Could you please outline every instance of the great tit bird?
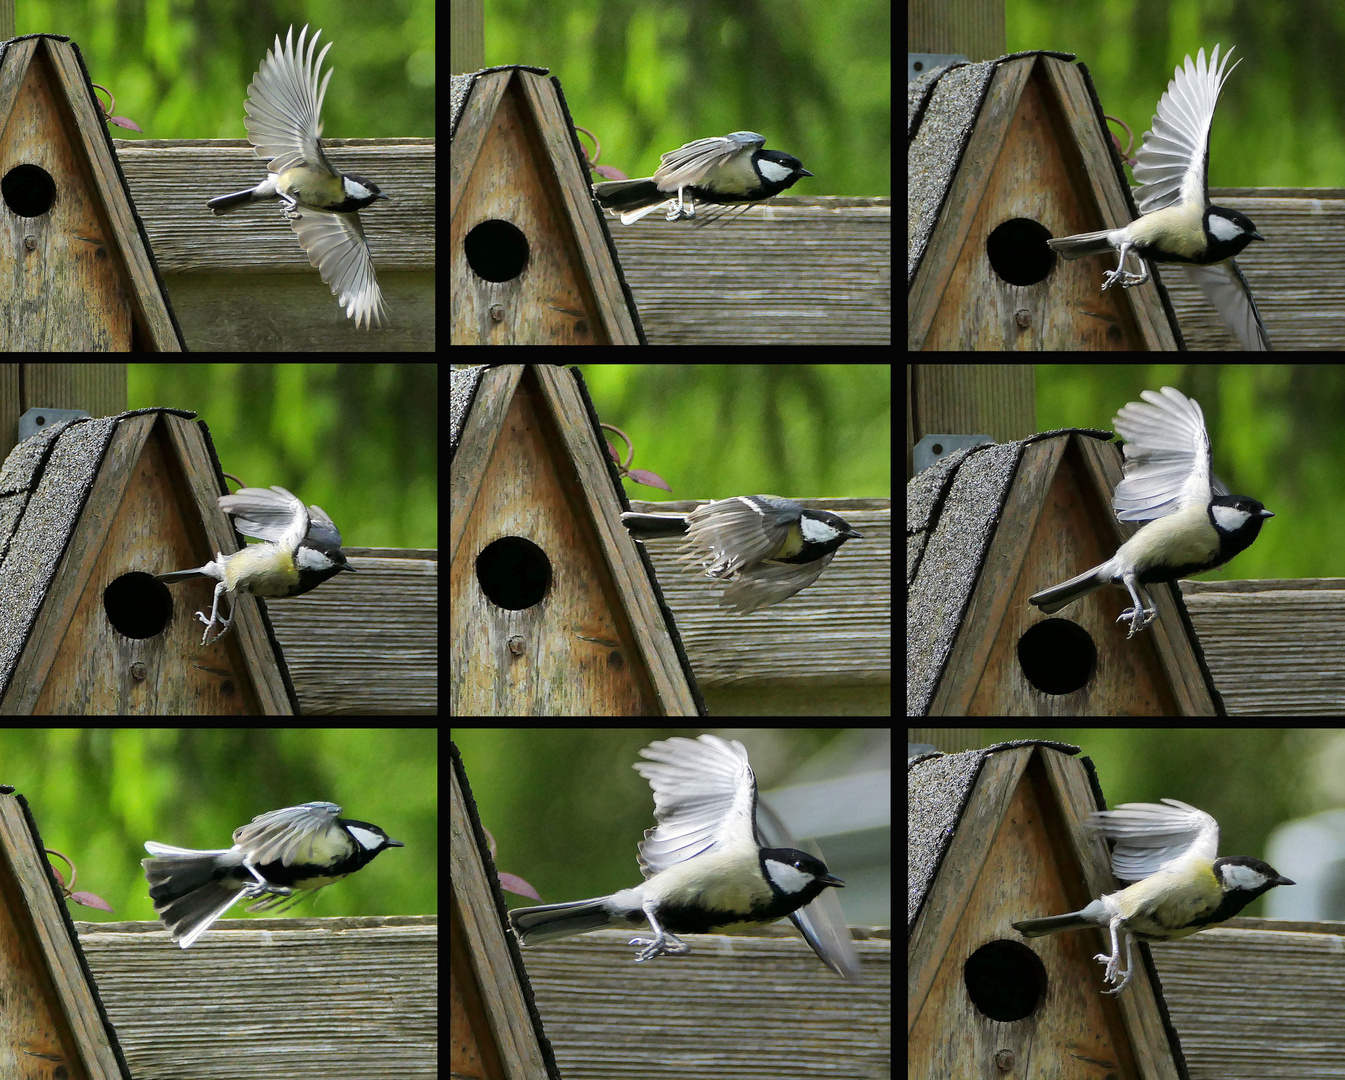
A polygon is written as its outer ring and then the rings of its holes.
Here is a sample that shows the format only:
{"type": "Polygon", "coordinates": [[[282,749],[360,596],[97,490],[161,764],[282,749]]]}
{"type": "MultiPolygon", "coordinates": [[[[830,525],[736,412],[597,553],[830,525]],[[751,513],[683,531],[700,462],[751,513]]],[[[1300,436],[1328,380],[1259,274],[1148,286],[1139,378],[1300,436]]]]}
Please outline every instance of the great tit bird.
{"type": "Polygon", "coordinates": [[[170,583],[202,576],[217,580],[210,619],[200,610],[195,616],[207,626],[201,644],[216,642],[231,626],[238,592],[266,598],[285,598],[304,594],[341,571],[356,572],[341,550],[341,535],[329,516],[317,505],[307,507],[284,487],[274,486],[269,489],[243,488],[232,494],[219,497],[218,504],[242,534],[265,541],[229,554],[217,553],[215,559],[201,567],[158,575],[155,580],[170,583]],[[230,593],[230,613],[213,640],[208,637],[218,621],[218,608],[223,592],[230,593]]]}
{"type": "Polygon", "coordinates": [[[844,519],[831,512],[804,508],[797,503],[770,494],[730,498],[706,504],[686,515],[625,512],[621,518],[635,539],[686,535],[683,560],[704,566],[706,576],[730,582],[720,602],[744,614],[785,600],[814,582],[832,560],[837,549],[850,538],[863,538],[844,519]]]}
{"type": "Polygon", "coordinates": [[[1106,964],[1104,980],[1114,986],[1107,993],[1120,993],[1132,976],[1132,940],[1165,941],[1183,938],[1233,917],[1255,899],[1275,886],[1296,884],[1263,861],[1247,856],[1218,858],[1219,825],[1212,816],[1176,799],[1164,798],[1163,804],[1131,803],[1089,815],[1088,826],[1117,842],[1110,859],[1116,877],[1138,883],[1101,897],[1077,912],[1012,923],[1026,938],[1097,926],[1110,930],[1111,954],[1099,954],[1093,958],[1106,964]],[[1121,976],[1118,934],[1126,935],[1126,971],[1121,976]]]}
{"type": "Polygon", "coordinates": [[[254,202],[280,200],[284,214],[313,265],[356,325],[380,325],[386,315],[369,248],[357,211],[386,196],[371,181],[352,173],[343,175],[329,162],[320,143],[322,102],[333,71],[328,69],[319,86],[318,75],[331,42],[313,59],[320,30],[313,33],[305,52],[306,25],[300,36],[297,52],[293,46],[291,25],[283,49],[278,35],[249,86],[245,127],[257,154],[270,160],[268,178],[253,188],[212,199],[206,204],[218,216],[254,202]]]}
{"type": "Polygon", "coordinates": [[[684,955],[691,950],[675,934],[702,933],[730,925],[772,922],[788,915],[823,962],[843,977],[852,977],[859,966],[848,934],[819,933],[819,914],[807,907],[829,886],[844,886],[818,857],[790,847],[767,847],[757,819],[757,785],[743,744],[703,733],[695,740],[679,737],[654,742],[639,751],[646,760],[633,766],[650,784],[654,795],[656,824],[637,847],[644,883],[601,898],[510,910],[509,921],[520,943],[531,946],[609,927],[650,928],[653,939],[635,938],[629,944],[643,946],[634,959],[639,963],[663,955],[684,955]]]}
{"type": "Polygon", "coordinates": [[[734,205],[764,201],[791,187],[799,178],[812,175],[796,157],[781,152],[764,150],[765,136],[745,130],[721,137],[696,140],[661,156],[661,166],[651,178],[599,182],[592,187],[600,205],[620,214],[622,224],[630,225],[657,209],[666,208],[668,221],[696,218],[696,201],[714,206],[708,218],[720,216],[734,205]]]}
{"type": "Polygon", "coordinates": [[[1145,134],[1133,171],[1139,186],[1134,192],[1141,217],[1123,227],[1048,240],[1048,245],[1068,260],[1119,251],[1118,269],[1104,275],[1103,290],[1117,283],[1126,289],[1149,281],[1148,261],[1186,264],[1186,272],[1218,310],[1225,324],[1246,350],[1270,350],[1270,343],[1247,283],[1233,258],[1253,240],[1264,240],[1250,220],[1239,211],[1210,204],[1208,192],[1209,133],[1231,48],[1220,63],[1217,44],[1207,66],[1203,47],[1194,64],[1188,54],[1159,103],[1152,130],[1145,134]],[[1142,272],[1136,275],[1124,269],[1127,256],[1138,255],[1142,272]]]}
{"type": "Polygon", "coordinates": [[[1052,614],[1077,599],[1108,584],[1125,585],[1135,606],[1119,617],[1130,621],[1129,637],[1156,618],[1156,609],[1141,586],[1157,582],[1170,582],[1219,567],[1249,546],[1258,536],[1264,519],[1275,516],[1261,502],[1246,496],[1234,496],[1211,471],[1211,446],[1199,404],[1170,386],[1160,392],[1141,391],[1146,404],[1131,402],[1122,408],[1112,423],[1124,440],[1124,475],[1114,493],[1113,506],[1120,521],[1148,521],[1107,562],[1063,583],[1034,594],[1028,600],[1046,614],[1052,614]]]}
{"type": "Polygon", "coordinates": [[[371,823],[339,817],[342,807],[328,802],[312,802],[266,813],[234,831],[231,849],[209,850],[184,849],[150,841],[144,847],[154,857],[142,860],[155,910],[180,948],[189,948],[207,928],[239,900],[261,898],[247,910],[281,910],[360,869],[387,848],[405,846],[371,823]]]}

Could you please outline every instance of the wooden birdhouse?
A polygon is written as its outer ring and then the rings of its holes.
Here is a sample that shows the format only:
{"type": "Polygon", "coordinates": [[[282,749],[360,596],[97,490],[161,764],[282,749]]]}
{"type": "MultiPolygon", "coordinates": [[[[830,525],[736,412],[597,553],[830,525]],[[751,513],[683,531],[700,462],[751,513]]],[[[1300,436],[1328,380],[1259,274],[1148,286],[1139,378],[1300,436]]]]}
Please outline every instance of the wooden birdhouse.
{"type": "MultiPolygon", "coordinates": [[[[909,495],[913,551],[908,606],[909,714],[1213,715],[1225,707],[1206,664],[1179,586],[1171,582],[1145,586],[1159,617],[1132,638],[1115,620],[1130,601],[1125,589],[1101,588],[1049,617],[1027,602],[1031,595],[1107,561],[1136,528],[1117,521],[1110,499],[1122,473],[1120,449],[1103,430],[1048,432],[1022,441],[975,446],[956,452],[911,480],[909,495]]],[[[1228,619],[1239,598],[1230,593],[1207,617],[1228,619]]]]}
{"type": "MultiPolygon", "coordinates": [[[[11,714],[266,714],[299,712],[299,699],[264,603],[253,596],[233,595],[233,622],[228,632],[205,645],[197,610],[211,611],[216,581],[199,577],[168,587],[156,575],[202,566],[220,552],[237,552],[241,541],[217,501],[224,484],[206,430],[188,413],[161,408],[59,423],[19,443],[6,461],[0,548],[8,553],[0,568],[0,587],[5,597],[6,660],[0,667],[0,712],[11,714]]],[[[329,633],[328,626],[350,603],[344,582],[328,582],[301,598],[276,602],[303,605],[298,618],[311,620],[307,636],[291,627],[299,655],[329,633]]]]}
{"type": "Polygon", "coordinates": [[[1103,993],[1102,967],[1092,958],[1102,937],[1096,930],[1026,940],[1011,923],[1039,915],[1078,910],[1094,897],[1116,889],[1103,840],[1081,823],[1103,804],[1090,760],[1077,758],[1078,747],[1008,744],[968,752],[917,758],[908,765],[910,895],[916,898],[916,912],[909,942],[908,1074],[916,1076],[968,1076],[983,1072],[978,1063],[993,1062],[1000,1075],[1031,1074],[1075,1076],[1082,1057],[1092,1073],[1118,1077],[1179,1076],[1180,1046],[1161,1006],[1147,946],[1135,949],[1135,974],[1123,1001],[1103,993]]]}
{"type": "MultiPolygon", "coordinates": [[[[1321,925],[1214,914],[1213,925],[1198,924],[1186,935],[1159,941],[1140,940],[1123,925],[1030,924],[1082,912],[1096,900],[1136,887],[1115,875],[1163,862],[1165,847],[1195,862],[1205,857],[1210,816],[1165,796],[1178,813],[1146,829],[1132,811],[1124,823],[1091,821],[1092,813],[1108,808],[1094,764],[1073,745],[1044,741],[1016,741],[958,753],[926,753],[908,759],[908,892],[912,914],[908,950],[908,1074],[914,1076],[1090,1076],[1131,1080],[1196,1076],[1251,1076],[1295,1070],[1293,1062],[1317,1050],[1309,1033],[1323,1029],[1309,1002],[1301,1039],[1286,1027],[1285,1015],[1295,1015],[1332,945],[1315,946],[1321,925]],[[1188,809],[1205,820],[1183,819],[1188,809]]],[[[1172,870],[1144,877],[1140,895],[1174,887],[1172,870]]],[[[1211,853],[1210,870],[1192,886],[1217,888],[1211,853]]],[[[1166,903],[1166,914],[1197,911],[1186,901],[1166,903]]],[[[1240,790],[1224,786],[1230,805],[1244,805],[1240,790]]],[[[1126,909],[1137,899],[1133,893],[1105,906],[1126,909]]],[[[1321,1016],[1334,1015],[1333,1001],[1321,1004],[1321,1016]]],[[[1205,779],[1197,761],[1191,779],[1205,779]]]]}
{"type": "Polygon", "coordinates": [[[552,1053],[536,1006],[530,1007],[530,992],[518,945],[505,930],[500,881],[492,859],[486,826],[482,824],[466,768],[456,745],[449,743],[450,817],[452,834],[460,839],[453,845],[450,901],[454,946],[460,957],[470,957],[472,962],[450,965],[450,996],[457,1021],[451,1029],[452,1057],[460,1075],[496,1076],[555,1076],[554,1063],[548,1071],[552,1053]],[[484,1063],[506,1063],[495,1069],[484,1063]]]}
{"type": "Polygon", "coordinates": [[[1072,431],[1029,441],[1016,479],[1033,522],[1021,538],[1023,558],[1013,610],[1026,622],[1019,649],[1025,677],[1055,705],[1111,715],[1211,715],[1224,713],[1224,705],[1203,656],[1195,629],[1178,583],[1157,583],[1144,586],[1159,615],[1141,633],[1129,638],[1118,616],[1133,604],[1124,588],[1102,588],[1047,616],[1027,603],[1027,596],[1105,563],[1142,523],[1118,523],[1111,497],[1121,477],[1122,454],[1108,432],[1072,431]]]}
{"type": "Polygon", "coordinates": [[[0,173],[0,278],[6,282],[0,327],[0,349],[7,351],[181,351],[185,347],[143,226],[135,208],[79,48],[67,38],[44,34],[0,42],[0,173]]]}
{"type": "Polygon", "coordinates": [[[68,856],[56,856],[44,843],[28,801],[12,787],[0,784],[0,916],[8,946],[5,980],[7,990],[6,1021],[0,1034],[0,1056],[11,1063],[5,1071],[14,1077],[36,1075],[29,1066],[41,1059],[38,1071],[51,1076],[111,1078],[130,1076],[98,984],[83,952],[67,904],[89,902],[88,894],[65,897],[54,867],[69,870],[68,856]]]}
{"type": "Polygon", "coordinates": [[[909,144],[909,346],[914,349],[947,350],[1175,349],[1182,346],[1180,326],[1157,271],[1151,286],[1100,290],[1103,259],[1060,260],[1047,244],[1048,239],[1124,224],[1139,216],[1086,68],[1067,54],[1034,52],[936,69],[912,84],[915,112],[909,144]]]}
{"type": "Polygon", "coordinates": [[[622,276],[613,243],[592,198],[588,174],[559,83],[542,69],[507,67],[453,77],[450,204],[452,344],[645,344],[638,313],[622,276]]]}
{"type": "Polygon", "coordinates": [[[503,365],[453,371],[451,434],[451,705],[454,716],[695,715],[700,710],[690,669],[670,619],[664,617],[641,557],[619,518],[624,506],[617,476],[578,371],[551,365],[503,365]]]}

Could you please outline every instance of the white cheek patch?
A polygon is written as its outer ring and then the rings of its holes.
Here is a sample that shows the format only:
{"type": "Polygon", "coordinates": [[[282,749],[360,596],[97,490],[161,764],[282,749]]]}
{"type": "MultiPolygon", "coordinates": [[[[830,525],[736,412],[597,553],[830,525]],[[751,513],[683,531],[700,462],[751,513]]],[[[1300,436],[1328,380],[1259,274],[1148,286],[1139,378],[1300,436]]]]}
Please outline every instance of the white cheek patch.
{"type": "Polygon", "coordinates": [[[335,565],[333,560],[325,554],[313,548],[304,546],[299,548],[295,555],[295,561],[301,569],[306,569],[320,572],[328,569],[335,565]]]}
{"type": "Polygon", "coordinates": [[[763,177],[770,181],[780,182],[792,175],[792,170],[777,162],[767,159],[762,159],[756,163],[763,177]]]}
{"type": "Polygon", "coordinates": [[[362,847],[367,850],[371,850],[380,846],[383,842],[384,837],[361,828],[352,826],[349,830],[351,834],[362,847]]]}
{"type": "Polygon", "coordinates": [[[1226,864],[1222,869],[1222,878],[1226,887],[1253,891],[1265,885],[1268,880],[1266,876],[1257,870],[1242,864],[1226,864]]]}
{"type": "Polygon", "coordinates": [[[788,895],[796,894],[806,888],[814,879],[812,875],[798,869],[790,864],[767,858],[765,862],[766,873],[771,882],[782,892],[788,895]]]}
{"type": "Polygon", "coordinates": [[[825,543],[836,538],[839,534],[838,530],[826,523],[805,515],[800,518],[800,531],[805,540],[814,543],[825,543]]]}
{"type": "Polygon", "coordinates": [[[1229,219],[1218,215],[1211,215],[1208,220],[1209,231],[1215,238],[1221,241],[1232,241],[1246,234],[1241,226],[1229,219]]]}
{"type": "Polygon", "coordinates": [[[1221,505],[1217,505],[1212,508],[1213,517],[1217,526],[1228,532],[1235,532],[1247,522],[1252,515],[1242,509],[1221,505]]]}

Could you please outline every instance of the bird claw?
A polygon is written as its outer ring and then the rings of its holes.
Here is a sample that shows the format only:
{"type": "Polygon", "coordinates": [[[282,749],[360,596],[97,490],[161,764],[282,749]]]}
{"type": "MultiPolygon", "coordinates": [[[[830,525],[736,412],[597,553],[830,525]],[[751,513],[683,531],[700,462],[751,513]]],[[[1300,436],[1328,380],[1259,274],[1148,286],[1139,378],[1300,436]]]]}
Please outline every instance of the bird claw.
{"type": "Polygon", "coordinates": [[[219,640],[228,629],[231,621],[223,623],[214,638],[210,638],[210,632],[217,624],[218,620],[207,617],[203,611],[197,611],[196,618],[204,624],[206,628],[201,642],[203,646],[211,644],[219,640]]]}
{"type": "Polygon", "coordinates": [[[1117,984],[1110,988],[1103,991],[1109,994],[1119,994],[1131,980],[1131,971],[1127,970],[1122,976],[1119,970],[1119,956],[1115,957],[1107,954],[1098,954],[1093,958],[1097,961],[1106,961],[1106,968],[1104,974],[1104,981],[1110,983],[1117,984]],[[1116,982],[1120,976],[1120,983],[1116,982]]]}
{"type": "Polygon", "coordinates": [[[281,886],[268,883],[264,884],[254,883],[245,888],[243,899],[248,900],[271,894],[282,896],[288,896],[293,894],[294,890],[288,887],[281,886]]]}
{"type": "MultiPolygon", "coordinates": [[[[1133,637],[1136,632],[1143,629],[1156,619],[1157,615],[1156,608],[1145,608],[1141,609],[1132,608],[1124,610],[1118,618],[1117,622],[1130,620],[1130,629],[1126,639],[1133,637]]],[[[1100,955],[1097,959],[1104,959],[1100,955]]]]}
{"type": "Polygon", "coordinates": [[[1119,281],[1122,288],[1132,288],[1144,283],[1147,277],[1122,270],[1105,272],[1102,289],[1106,290],[1119,281]]]}
{"type": "Polygon", "coordinates": [[[635,957],[636,962],[642,962],[661,955],[682,955],[690,951],[690,947],[672,935],[662,933],[653,939],[639,938],[630,939],[629,945],[635,945],[644,946],[643,950],[635,957]]]}

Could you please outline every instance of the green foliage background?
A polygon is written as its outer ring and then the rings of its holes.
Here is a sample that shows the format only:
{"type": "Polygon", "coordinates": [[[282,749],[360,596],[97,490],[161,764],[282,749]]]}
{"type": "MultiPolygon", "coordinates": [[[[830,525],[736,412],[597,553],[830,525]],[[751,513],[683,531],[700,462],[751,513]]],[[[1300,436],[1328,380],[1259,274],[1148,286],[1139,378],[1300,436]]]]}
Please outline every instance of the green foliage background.
{"type": "MultiPolygon", "coordinates": [[[[116,910],[111,914],[71,903],[72,919],[99,922],[155,919],[140,863],[146,839],[200,849],[229,848],[233,830],[266,811],[322,799],[343,806],[343,816],[375,823],[407,847],[382,853],[372,864],[286,913],[292,917],[423,914],[437,911],[437,729],[249,729],[53,729],[0,729],[0,782],[12,785],[27,801],[44,843],[72,860],[78,872],[73,889],[98,894],[116,910]]],[[[70,885],[69,869],[60,858],[50,860],[70,885]]],[[[226,918],[248,917],[239,905],[226,918]]]]}
{"type": "Polygon", "coordinates": [[[1345,367],[1338,365],[1280,364],[1089,364],[1085,365],[1039,365],[1034,369],[1037,382],[1037,431],[1076,427],[1112,430],[1112,419],[1125,403],[1140,400],[1140,391],[1172,385],[1200,403],[1211,440],[1214,469],[1234,493],[1256,497],[1277,516],[1267,521],[1255,543],[1222,568],[1200,576],[1200,580],[1315,577],[1337,577],[1342,573],[1340,536],[1345,528],[1345,503],[1340,463],[1345,455],[1345,431],[1339,419],[1345,406],[1345,367]]]}
{"type": "MultiPolygon", "coordinates": [[[[762,493],[791,497],[885,497],[890,495],[890,365],[781,365],[618,365],[580,365],[601,420],[620,428],[635,444],[632,468],[651,470],[671,485],[672,493],[626,481],[627,496],[636,500],[705,499],[762,493]]],[[[628,451],[624,442],[609,433],[609,440],[624,463],[628,451]]]]}
{"type": "Polygon", "coordinates": [[[173,407],[194,411],[207,425],[224,471],[240,478],[247,487],[285,486],[308,504],[320,505],[339,527],[346,547],[437,548],[438,512],[438,368],[432,364],[134,364],[128,368],[128,407],[173,407]]]}
{"type": "Polygon", "coordinates": [[[189,5],[113,4],[96,0],[26,0],[15,6],[17,34],[50,33],[68,36],[78,45],[93,82],[107,88],[115,101],[111,114],[135,121],[141,133],[113,127],[113,137],[131,139],[244,138],[244,102],[248,85],[269,48],[293,26],[295,42],[305,24],[319,31],[318,50],[333,43],[322,69],[334,71],[323,105],[324,135],[328,138],[434,136],[436,109],[436,7],[432,0],[404,0],[397,4],[352,4],[329,0],[300,0],[286,3],[213,0],[189,5]]]}
{"type": "Polygon", "coordinates": [[[1345,169],[1345,130],[1339,120],[1345,85],[1339,58],[1342,32],[1339,8],[1268,4],[1230,4],[1220,0],[1164,0],[1142,4],[1115,2],[1081,4],[1058,0],[1029,0],[1005,7],[1008,51],[1049,50],[1075,54],[1089,69],[1104,112],[1123,121],[1109,125],[1125,151],[1131,132],[1135,154],[1177,66],[1203,48],[1208,59],[1217,43],[1222,57],[1231,46],[1233,69],[1221,93],[1211,132],[1208,181],[1212,187],[1337,187],[1345,169]]]}

